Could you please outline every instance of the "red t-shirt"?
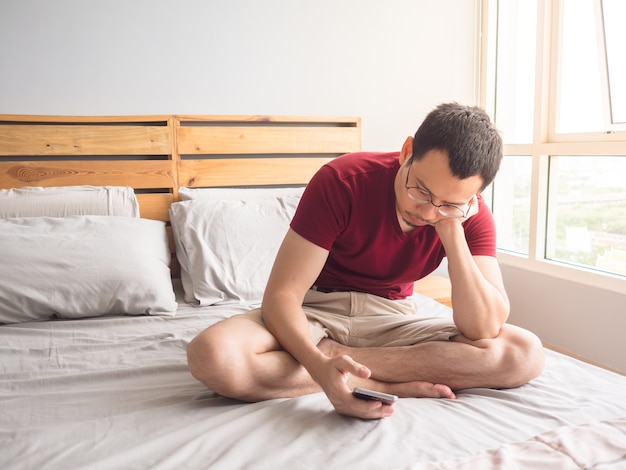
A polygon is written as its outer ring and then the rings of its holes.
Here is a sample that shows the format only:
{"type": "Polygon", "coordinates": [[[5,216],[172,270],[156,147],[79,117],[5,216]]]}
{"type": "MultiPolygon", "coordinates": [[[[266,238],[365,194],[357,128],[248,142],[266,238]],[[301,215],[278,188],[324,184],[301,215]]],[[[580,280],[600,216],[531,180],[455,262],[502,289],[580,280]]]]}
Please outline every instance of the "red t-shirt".
{"type": "MultiPolygon", "coordinates": [[[[320,168],[307,186],[290,226],[293,230],[311,242],[330,251],[328,259],[315,284],[321,288],[364,292],[391,299],[400,299],[412,295],[413,283],[435,270],[445,255],[444,248],[433,226],[419,227],[407,234],[402,231],[397,218],[395,204],[394,179],[399,168],[398,153],[381,153],[359,152],[339,157],[320,168]]],[[[479,195],[479,212],[463,223],[467,243],[473,255],[495,256],[495,226],[492,214],[479,195]]]]}

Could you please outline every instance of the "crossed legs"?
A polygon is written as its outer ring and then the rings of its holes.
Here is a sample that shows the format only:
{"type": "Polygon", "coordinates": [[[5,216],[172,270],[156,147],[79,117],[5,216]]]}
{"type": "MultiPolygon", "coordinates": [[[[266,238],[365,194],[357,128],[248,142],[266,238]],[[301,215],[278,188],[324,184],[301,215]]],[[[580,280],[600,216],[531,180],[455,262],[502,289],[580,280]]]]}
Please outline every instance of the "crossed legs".
{"type": "MultiPolygon", "coordinates": [[[[366,348],[351,348],[328,339],[323,340],[317,345],[327,356],[348,355],[373,371],[370,379],[353,379],[351,386],[363,386],[371,389],[393,393],[402,397],[454,397],[453,391],[472,387],[509,388],[519,386],[538,376],[543,368],[543,348],[538,338],[530,332],[511,325],[504,325],[499,336],[494,339],[471,341],[460,335],[449,341],[432,341],[410,346],[366,348]]],[[[231,317],[201,332],[190,344],[187,351],[189,368],[192,374],[209,388],[222,395],[247,401],[258,401],[282,397],[292,397],[322,391],[305,369],[288,353],[282,349],[276,339],[261,325],[247,318],[231,317]]]]}

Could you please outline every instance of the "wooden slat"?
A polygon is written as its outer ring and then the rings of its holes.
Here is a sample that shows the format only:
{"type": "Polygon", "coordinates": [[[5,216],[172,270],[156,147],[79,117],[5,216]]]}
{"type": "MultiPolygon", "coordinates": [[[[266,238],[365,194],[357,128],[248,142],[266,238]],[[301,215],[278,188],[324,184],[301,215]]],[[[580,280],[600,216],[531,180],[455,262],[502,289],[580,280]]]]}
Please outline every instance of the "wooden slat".
{"type": "Polygon", "coordinates": [[[286,115],[179,115],[175,116],[176,121],[180,123],[194,122],[195,123],[271,123],[290,123],[324,125],[330,125],[352,127],[360,127],[362,118],[354,116],[308,116],[286,115]]]}
{"type": "Polygon", "coordinates": [[[307,127],[301,126],[257,127],[235,126],[198,126],[180,127],[177,131],[178,154],[183,155],[206,154],[282,154],[297,153],[301,154],[338,153],[347,153],[360,149],[360,128],[354,127],[307,127]]]}
{"type": "Polygon", "coordinates": [[[105,126],[91,125],[22,124],[18,125],[10,124],[0,125],[0,155],[7,156],[55,156],[78,155],[171,155],[172,151],[171,134],[171,128],[164,126],[141,125],[133,126],[123,126],[109,125],[105,126]]]}
{"type": "Polygon", "coordinates": [[[169,193],[154,193],[150,194],[137,194],[136,197],[139,204],[141,217],[151,219],[163,221],[169,221],[169,207],[174,200],[173,194],[169,193]]]}
{"type": "Polygon", "coordinates": [[[226,186],[294,184],[306,184],[317,170],[324,164],[331,160],[331,158],[251,158],[229,159],[182,160],[178,169],[180,186],[197,187],[226,186]]]}
{"type": "Polygon", "coordinates": [[[166,123],[173,115],[127,115],[117,116],[113,115],[107,116],[83,116],[61,115],[40,115],[18,114],[0,114],[0,124],[17,122],[28,123],[54,123],[77,124],[120,123],[132,123],[149,124],[166,123]]]}
{"type": "Polygon", "coordinates": [[[6,188],[28,186],[107,185],[130,186],[134,188],[174,188],[173,169],[173,162],[169,160],[160,160],[72,161],[48,161],[4,162],[0,159],[0,187],[6,188]]]}

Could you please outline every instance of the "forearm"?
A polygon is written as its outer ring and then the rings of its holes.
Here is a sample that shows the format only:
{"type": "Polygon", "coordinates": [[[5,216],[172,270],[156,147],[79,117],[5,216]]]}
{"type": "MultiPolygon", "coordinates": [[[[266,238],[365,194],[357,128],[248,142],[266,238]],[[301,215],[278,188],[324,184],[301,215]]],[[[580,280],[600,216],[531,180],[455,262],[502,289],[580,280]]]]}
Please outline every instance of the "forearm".
{"type": "Polygon", "coordinates": [[[295,297],[285,293],[265,295],[262,306],[262,315],[267,328],[276,338],[282,347],[296,359],[300,364],[304,366],[315,379],[315,371],[318,365],[326,358],[311,339],[307,319],[300,303],[295,297]]]}
{"type": "Polygon", "coordinates": [[[321,271],[328,256],[328,251],[313,244],[299,235],[291,229],[289,229],[279,251],[266,288],[261,308],[263,318],[267,328],[275,337],[283,348],[290,354],[311,373],[315,366],[323,361],[325,357],[311,340],[307,319],[302,308],[302,304],[307,291],[321,271]]]}
{"type": "Polygon", "coordinates": [[[509,303],[500,278],[499,269],[490,269],[489,264],[498,264],[493,260],[487,260],[481,270],[471,253],[465,239],[463,227],[457,223],[451,223],[445,227],[441,226],[439,232],[448,260],[448,269],[452,287],[452,300],[454,321],[462,333],[470,339],[492,338],[497,336],[509,313],[509,303]]]}

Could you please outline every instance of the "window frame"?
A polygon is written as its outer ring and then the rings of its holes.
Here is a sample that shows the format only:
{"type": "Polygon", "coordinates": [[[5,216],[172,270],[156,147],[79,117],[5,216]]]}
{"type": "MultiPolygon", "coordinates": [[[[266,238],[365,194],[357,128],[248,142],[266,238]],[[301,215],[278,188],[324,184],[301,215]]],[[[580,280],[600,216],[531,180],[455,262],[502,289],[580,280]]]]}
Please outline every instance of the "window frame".
{"type": "MultiPolygon", "coordinates": [[[[501,264],[518,267],[564,279],[622,293],[626,292],[626,276],[608,273],[572,264],[546,259],[546,240],[547,228],[549,160],[551,155],[557,156],[564,155],[596,156],[613,155],[626,157],[626,131],[614,130],[602,133],[556,134],[556,94],[558,63],[554,56],[560,51],[558,30],[560,19],[561,0],[537,0],[537,25],[533,141],[521,144],[504,143],[504,156],[530,155],[532,160],[529,244],[527,255],[498,249],[498,258],[501,264]]],[[[495,108],[495,61],[497,25],[497,0],[481,0],[481,23],[479,104],[493,117],[495,108]]],[[[594,0],[597,8],[601,0],[594,0]]]]}

